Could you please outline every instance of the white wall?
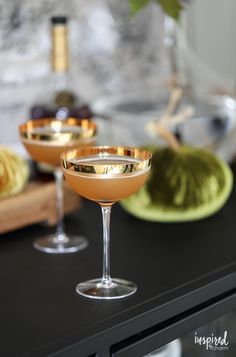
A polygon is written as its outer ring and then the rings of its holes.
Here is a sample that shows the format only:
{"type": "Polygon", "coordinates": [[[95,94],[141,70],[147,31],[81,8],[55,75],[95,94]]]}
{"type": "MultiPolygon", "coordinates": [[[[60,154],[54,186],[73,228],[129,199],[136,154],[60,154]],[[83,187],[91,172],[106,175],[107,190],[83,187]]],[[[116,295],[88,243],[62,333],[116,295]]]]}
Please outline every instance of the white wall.
{"type": "Polygon", "coordinates": [[[231,93],[235,91],[236,83],[236,0],[191,0],[186,7],[185,26],[187,45],[185,52],[192,75],[194,86],[198,89],[210,89],[219,88],[231,93]]]}

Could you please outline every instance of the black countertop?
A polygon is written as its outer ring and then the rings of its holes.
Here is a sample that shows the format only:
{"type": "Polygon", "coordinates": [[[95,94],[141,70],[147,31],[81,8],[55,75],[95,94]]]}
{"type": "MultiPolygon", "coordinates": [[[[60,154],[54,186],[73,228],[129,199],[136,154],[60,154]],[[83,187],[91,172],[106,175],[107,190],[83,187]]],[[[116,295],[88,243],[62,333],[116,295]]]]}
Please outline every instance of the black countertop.
{"type": "MultiPolygon", "coordinates": [[[[78,295],[75,291],[75,286],[79,282],[101,276],[102,262],[102,225],[100,209],[96,203],[85,201],[81,210],[70,215],[66,219],[67,232],[83,234],[89,239],[89,247],[85,250],[77,253],[62,255],[52,255],[36,251],[32,246],[32,241],[37,237],[53,231],[49,228],[38,225],[0,236],[0,356],[85,356],[98,354],[98,356],[132,356],[131,351],[120,355],[117,351],[148,335],[156,325],[163,331],[178,321],[186,322],[176,331],[162,334],[156,344],[158,346],[167,342],[191,328],[197,327],[231,308],[236,303],[236,189],[222,210],[213,216],[198,222],[171,224],[151,223],[136,219],[125,212],[118,204],[113,207],[111,223],[111,269],[112,277],[128,279],[135,282],[139,288],[135,294],[127,298],[109,301],[89,300],[78,295]],[[213,304],[212,314],[202,314],[200,319],[189,319],[213,304]],[[220,304],[225,299],[232,302],[220,304]],[[189,326],[187,320],[193,321],[189,326]]],[[[142,348],[134,356],[142,356],[142,348]]]]}

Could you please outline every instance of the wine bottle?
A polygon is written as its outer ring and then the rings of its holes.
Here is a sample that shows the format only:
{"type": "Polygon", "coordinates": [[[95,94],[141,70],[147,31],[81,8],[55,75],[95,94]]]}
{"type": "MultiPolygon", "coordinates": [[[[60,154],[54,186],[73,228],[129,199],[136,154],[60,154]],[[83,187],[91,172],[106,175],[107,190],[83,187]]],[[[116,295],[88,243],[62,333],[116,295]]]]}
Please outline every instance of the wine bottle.
{"type": "Polygon", "coordinates": [[[31,119],[37,119],[45,117],[55,117],[59,119],[64,119],[69,117],[84,118],[88,119],[92,117],[92,112],[88,105],[82,103],[71,89],[69,84],[71,79],[70,72],[70,59],[68,37],[68,20],[66,16],[55,16],[51,18],[51,64],[52,78],[54,89],[50,99],[50,101],[45,101],[45,103],[39,103],[34,105],[31,109],[31,119]]]}

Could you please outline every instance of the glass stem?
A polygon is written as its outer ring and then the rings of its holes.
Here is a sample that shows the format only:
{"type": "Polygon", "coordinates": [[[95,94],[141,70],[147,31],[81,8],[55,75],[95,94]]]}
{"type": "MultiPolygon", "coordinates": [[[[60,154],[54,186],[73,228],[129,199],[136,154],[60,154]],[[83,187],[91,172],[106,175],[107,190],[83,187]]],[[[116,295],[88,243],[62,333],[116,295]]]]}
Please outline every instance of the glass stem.
{"type": "Polygon", "coordinates": [[[60,169],[55,169],[54,172],[55,181],[56,185],[56,200],[57,220],[56,235],[55,239],[57,243],[63,243],[67,241],[67,238],[65,237],[64,230],[64,207],[63,203],[64,199],[63,182],[63,171],[60,169]]]}
{"type": "Polygon", "coordinates": [[[109,287],[111,285],[112,281],[111,277],[110,276],[110,224],[111,206],[103,205],[101,205],[103,222],[103,268],[102,283],[105,287],[109,287]]]}

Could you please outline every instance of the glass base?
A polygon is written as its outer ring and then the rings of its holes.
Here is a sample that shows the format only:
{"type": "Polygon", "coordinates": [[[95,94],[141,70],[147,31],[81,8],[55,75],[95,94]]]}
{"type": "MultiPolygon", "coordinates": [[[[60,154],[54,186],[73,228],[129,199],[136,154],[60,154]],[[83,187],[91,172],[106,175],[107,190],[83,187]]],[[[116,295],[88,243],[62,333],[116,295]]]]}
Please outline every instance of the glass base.
{"type": "Polygon", "coordinates": [[[106,284],[102,283],[101,279],[90,280],[85,282],[79,283],[76,288],[77,293],[81,295],[89,298],[98,299],[117,299],[129,296],[136,292],[137,286],[132,282],[120,279],[112,279],[110,284],[106,284]]]}
{"type": "Polygon", "coordinates": [[[69,236],[64,234],[63,236],[63,240],[58,240],[55,235],[51,235],[46,237],[35,240],[33,244],[34,248],[40,251],[48,253],[58,254],[71,253],[79,251],[86,248],[88,246],[88,242],[85,238],[78,236],[69,236]]]}

